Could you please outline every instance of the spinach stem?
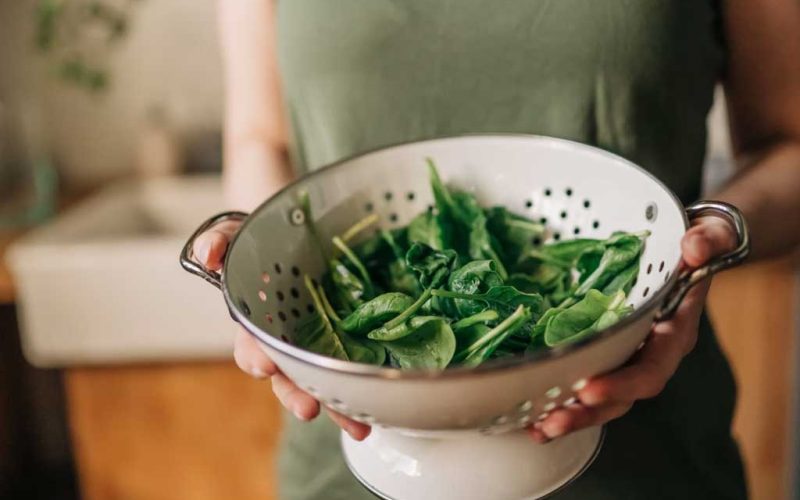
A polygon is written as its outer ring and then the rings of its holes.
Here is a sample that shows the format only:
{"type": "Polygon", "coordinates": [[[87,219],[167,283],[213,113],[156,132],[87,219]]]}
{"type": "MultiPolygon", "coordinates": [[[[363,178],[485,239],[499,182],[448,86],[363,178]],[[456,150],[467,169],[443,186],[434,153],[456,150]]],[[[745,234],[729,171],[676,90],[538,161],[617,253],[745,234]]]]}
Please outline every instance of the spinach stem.
{"type": "Polygon", "coordinates": [[[336,236],[332,239],[334,244],[356,268],[361,276],[369,296],[373,296],[372,283],[369,274],[364,265],[351,249],[344,243],[340,237],[336,236]]]}
{"type": "Polygon", "coordinates": [[[378,214],[373,213],[365,217],[356,223],[348,229],[342,234],[341,238],[343,242],[350,242],[354,238],[361,232],[378,222],[380,218],[378,214]]]}
{"type": "Polygon", "coordinates": [[[326,313],[333,321],[337,325],[342,321],[330,303],[328,298],[322,285],[318,285],[317,290],[321,300],[321,302],[326,313]]]}
{"type": "Polygon", "coordinates": [[[484,323],[489,321],[493,321],[499,318],[498,312],[494,310],[488,309],[468,317],[466,317],[452,324],[452,330],[457,331],[472,326],[479,323],[484,323]]]}
{"type": "Polygon", "coordinates": [[[345,357],[345,360],[349,361],[349,356],[335,329],[331,323],[330,319],[327,314],[320,295],[317,290],[316,290],[310,277],[306,274],[304,277],[304,283],[310,294],[316,310],[324,324],[327,330],[331,332],[335,338],[335,340],[345,357]]]}
{"type": "Polygon", "coordinates": [[[496,337],[505,333],[513,333],[514,329],[510,328],[526,314],[525,307],[521,305],[513,313],[479,339],[474,342],[470,346],[466,347],[463,351],[467,356],[480,349],[492,341],[496,337]]]}
{"type": "Polygon", "coordinates": [[[403,312],[385,324],[381,329],[389,330],[401,324],[418,311],[430,298],[432,293],[431,289],[426,289],[416,301],[403,312]]]}
{"type": "Polygon", "coordinates": [[[323,248],[322,241],[313,218],[310,203],[310,199],[307,191],[304,190],[298,193],[298,201],[301,209],[304,214],[305,224],[312,236],[312,238],[320,254],[323,263],[327,262],[327,257],[323,248]]]}

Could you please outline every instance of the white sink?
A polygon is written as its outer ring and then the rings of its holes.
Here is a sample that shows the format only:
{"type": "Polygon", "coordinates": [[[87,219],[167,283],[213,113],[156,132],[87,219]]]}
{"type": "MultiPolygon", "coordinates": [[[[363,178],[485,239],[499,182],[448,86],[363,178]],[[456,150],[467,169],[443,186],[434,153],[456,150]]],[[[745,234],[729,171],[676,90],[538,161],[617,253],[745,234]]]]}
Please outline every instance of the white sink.
{"type": "Polygon", "coordinates": [[[20,241],[8,252],[9,264],[15,279],[23,346],[27,359],[36,366],[50,367],[80,364],[104,364],[121,362],[219,358],[231,356],[232,323],[219,291],[183,271],[178,264],[179,251],[189,235],[205,218],[222,209],[221,184],[218,177],[199,176],[121,182],[110,186],[20,241]]]}

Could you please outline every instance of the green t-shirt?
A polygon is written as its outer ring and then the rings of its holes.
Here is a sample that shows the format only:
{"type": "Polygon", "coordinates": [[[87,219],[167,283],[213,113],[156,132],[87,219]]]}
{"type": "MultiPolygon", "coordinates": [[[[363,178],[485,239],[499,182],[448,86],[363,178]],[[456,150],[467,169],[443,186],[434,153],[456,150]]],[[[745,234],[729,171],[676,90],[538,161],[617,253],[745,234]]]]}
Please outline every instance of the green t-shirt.
{"type": "MultiPolygon", "coordinates": [[[[712,0],[287,0],[278,2],[278,44],[284,95],[292,126],[294,159],[302,169],[312,169],[348,156],[385,145],[433,137],[480,132],[534,133],[566,138],[595,145],[629,158],[658,176],[686,203],[699,198],[706,138],[705,119],[712,103],[713,89],[726,61],[720,30],[720,7],[712,0]]],[[[738,499],[746,496],[741,462],[729,429],[735,400],[735,382],[705,318],[697,345],[659,397],[637,403],[629,414],[611,423],[603,449],[591,469],[554,499],[738,499]]],[[[288,418],[280,462],[281,497],[290,500],[351,500],[373,498],[352,479],[342,459],[335,428],[324,418],[305,425],[288,418]]]]}

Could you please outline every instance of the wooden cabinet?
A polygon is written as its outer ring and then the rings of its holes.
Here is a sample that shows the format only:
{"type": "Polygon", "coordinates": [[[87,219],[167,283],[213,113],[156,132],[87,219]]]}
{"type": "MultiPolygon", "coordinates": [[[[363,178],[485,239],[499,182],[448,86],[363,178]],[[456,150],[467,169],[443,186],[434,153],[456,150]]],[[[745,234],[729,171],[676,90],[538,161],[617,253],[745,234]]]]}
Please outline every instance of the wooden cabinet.
{"type": "MultiPolygon", "coordinates": [[[[254,381],[239,373],[231,361],[223,363],[79,369],[68,370],[66,381],[70,420],[83,497],[87,500],[225,500],[266,500],[275,498],[274,450],[280,431],[279,409],[267,382],[254,381]]],[[[713,287],[710,305],[723,345],[730,357],[739,382],[739,401],[734,432],[739,437],[747,464],[753,500],[772,500],[785,498],[789,411],[793,337],[792,308],[793,285],[792,268],[787,260],[748,267],[720,277],[713,287]]]]}

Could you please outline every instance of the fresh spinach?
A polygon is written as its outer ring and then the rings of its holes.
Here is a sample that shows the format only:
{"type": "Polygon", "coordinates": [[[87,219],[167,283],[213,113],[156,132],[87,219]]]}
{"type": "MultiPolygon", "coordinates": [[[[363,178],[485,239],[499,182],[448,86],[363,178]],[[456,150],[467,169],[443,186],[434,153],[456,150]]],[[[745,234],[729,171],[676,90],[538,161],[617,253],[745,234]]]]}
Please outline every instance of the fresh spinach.
{"type": "Polygon", "coordinates": [[[615,233],[605,240],[584,238],[542,244],[547,233],[544,225],[502,207],[483,208],[473,194],[448,188],[429,159],[430,180],[435,206],[414,218],[408,226],[389,230],[381,229],[364,238],[365,230],[380,223],[378,214],[370,214],[333,239],[327,255],[313,219],[307,194],[299,196],[307,226],[327,266],[318,286],[305,277],[315,310],[298,324],[294,337],[295,344],[315,352],[343,360],[409,369],[441,369],[454,365],[475,366],[488,360],[547,349],[578,341],[610,327],[633,310],[625,301],[636,280],[647,233],[615,233]]]}

